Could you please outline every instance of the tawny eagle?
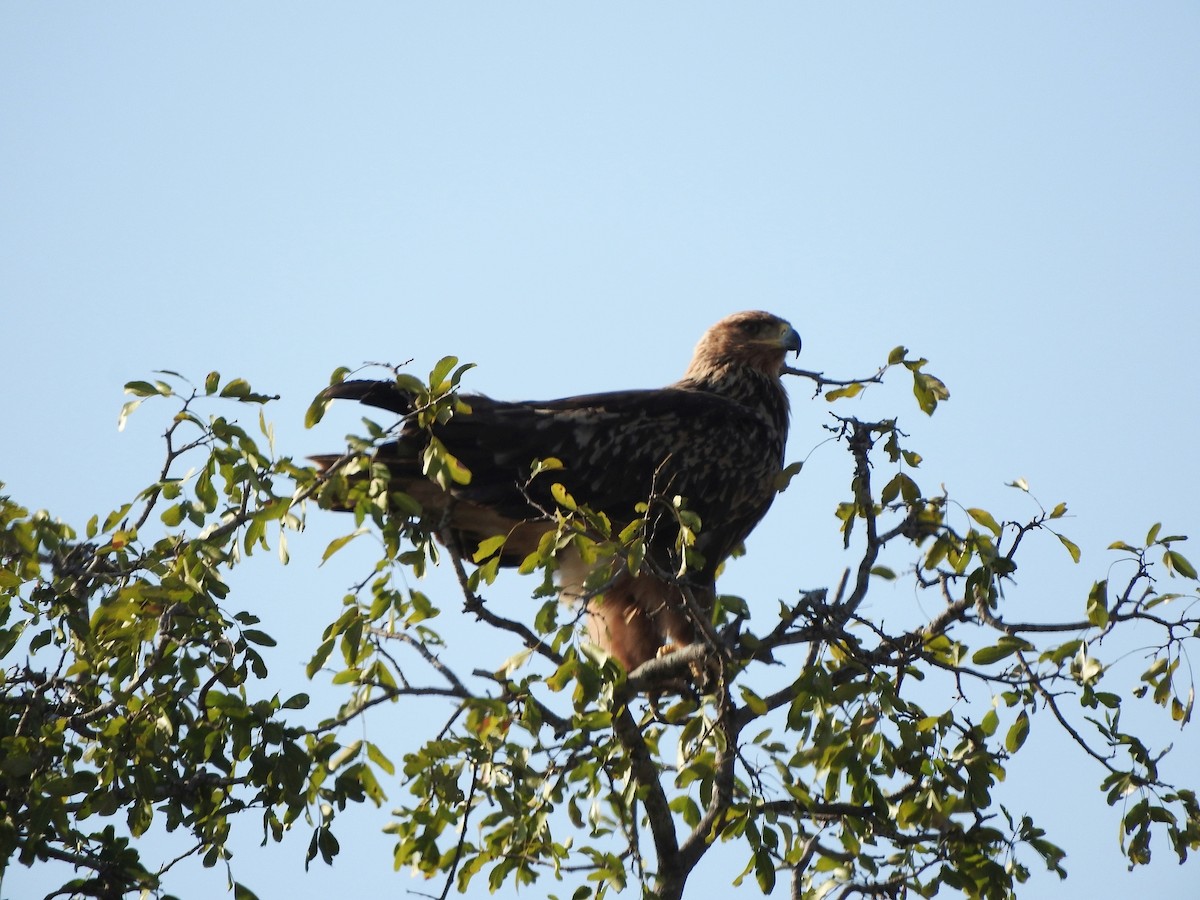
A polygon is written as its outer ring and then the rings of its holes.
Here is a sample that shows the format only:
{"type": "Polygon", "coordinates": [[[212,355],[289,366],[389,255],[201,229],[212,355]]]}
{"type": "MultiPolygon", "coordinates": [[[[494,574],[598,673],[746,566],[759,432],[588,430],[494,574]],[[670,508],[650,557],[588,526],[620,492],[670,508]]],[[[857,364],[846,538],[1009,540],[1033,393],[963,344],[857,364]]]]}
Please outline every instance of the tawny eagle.
{"type": "MultiPolygon", "coordinates": [[[[700,610],[711,609],[718,566],[738,547],[768,510],[778,489],[789,418],[788,400],[781,382],[786,352],[800,350],[801,339],[789,322],[763,311],[746,311],[724,318],[703,335],[681,380],[664,388],[591,394],[541,402],[505,402],[478,395],[462,395],[470,413],[459,413],[427,430],[413,422],[413,396],[391,381],[352,380],[330,386],[327,397],[353,399],[406,416],[397,440],[379,447],[375,458],[389,466],[392,489],[404,491],[423,507],[423,523],[454,543],[468,559],[482,540],[506,534],[500,563],[514,566],[537,548],[542,535],[556,526],[546,512],[557,507],[551,488],[560,483],[576,502],[608,516],[615,533],[639,516],[646,516],[646,558],[635,574],[618,572],[597,596],[584,594],[589,568],[570,548],[559,555],[557,575],[564,599],[586,598],[590,638],[632,670],[670,646],[692,644],[697,636],[684,596],[691,596],[700,610]],[[423,474],[422,459],[431,431],[470,472],[469,483],[444,489],[423,474]],[[682,506],[701,520],[693,548],[699,565],[679,576],[678,521],[663,504],[682,506]],[[532,463],[553,458],[563,465],[530,478],[532,463]]],[[[338,457],[324,456],[314,459],[326,468],[338,457]]]]}

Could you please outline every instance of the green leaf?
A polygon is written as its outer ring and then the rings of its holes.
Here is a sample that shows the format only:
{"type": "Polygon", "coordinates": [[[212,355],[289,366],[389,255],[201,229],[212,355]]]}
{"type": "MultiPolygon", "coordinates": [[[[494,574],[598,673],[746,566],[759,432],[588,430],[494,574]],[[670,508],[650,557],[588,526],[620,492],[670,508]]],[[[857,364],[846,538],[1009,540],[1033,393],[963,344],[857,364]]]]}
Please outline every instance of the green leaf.
{"type": "Polygon", "coordinates": [[[318,845],[322,859],[327,864],[332,864],[333,859],[337,856],[340,851],[340,845],[332,831],[326,827],[322,827],[317,830],[318,845]]]}
{"type": "Polygon", "coordinates": [[[1149,530],[1145,542],[1146,546],[1148,547],[1155,543],[1162,526],[1160,522],[1154,524],[1149,530]]]}
{"type": "Polygon", "coordinates": [[[1024,743],[1027,738],[1029,730],[1029,719],[1026,711],[1022,710],[1008,731],[1005,740],[1005,746],[1009,753],[1015,753],[1024,743]]]}
{"type": "Polygon", "coordinates": [[[531,468],[530,478],[532,479],[543,472],[562,469],[564,466],[561,460],[555,457],[548,457],[544,459],[535,460],[531,468]]]}
{"type": "Polygon", "coordinates": [[[238,882],[234,882],[233,888],[234,896],[234,900],[258,900],[257,895],[244,885],[238,882]]]}
{"type": "Polygon", "coordinates": [[[119,415],[117,427],[119,431],[123,431],[128,418],[141,404],[142,400],[134,400],[125,403],[122,407],[119,415]]]}
{"type": "Polygon", "coordinates": [[[906,503],[912,504],[920,500],[920,489],[913,479],[903,472],[898,472],[883,488],[880,495],[880,499],[883,504],[888,504],[894,501],[898,496],[902,496],[906,503]]]}
{"type": "Polygon", "coordinates": [[[332,636],[323,641],[306,667],[306,675],[310,679],[323,667],[335,646],[337,638],[332,636]]]}
{"type": "Polygon", "coordinates": [[[1081,552],[1079,547],[1074,543],[1063,535],[1059,534],[1056,535],[1076,564],[1080,561],[1081,552]]]}
{"type": "Polygon", "coordinates": [[[999,718],[995,709],[990,709],[984,716],[980,724],[980,728],[984,735],[989,737],[993,735],[998,728],[999,718]]]}
{"type": "Polygon", "coordinates": [[[764,715],[769,711],[765,701],[746,686],[739,686],[743,701],[750,710],[757,715],[764,715]]]}
{"type": "Polygon", "coordinates": [[[1171,706],[1171,715],[1173,720],[1182,724],[1186,724],[1190,721],[1195,699],[1195,692],[1194,688],[1189,688],[1186,703],[1182,702],[1176,697],[1172,697],[1171,706]]]}
{"type": "Polygon", "coordinates": [[[556,482],[551,485],[551,493],[556,503],[567,510],[574,511],[578,508],[573,498],[567,491],[565,487],[562,483],[556,482]]]}
{"type": "Polygon", "coordinates": [[[1107,594],[1107,580],[1102,580],[1094,584],[1089,594],[1087,602],[1087,619],[1093,625],[1099,628],[1106,628],[1109,622],[1109,616],[1107,594]]]}
{"type": "Polygon", "coordinates": [[[991,664],[1014,654],[1017,648],[998,645],[994,645],[978,649],[972,656],[972,662],[977,665],[986,665],[991,664]]]}
{"type": "Polygon", "coordinates": [[[251,386],[245,379],[235,378],[226,384],[220,392],[219,396],[223,398],[242,399],[249,397],[251,393],[251,386]]]}
{"type": "Polygon", "coordinates": [[[896,365],[902,362],[906,357],[908,352],[907,348],[901,345],[902,346],[897,346],[889,353],[887,361],[888,365],[896,365]]]}
{"type": "Polygon", "coordinates": [[[966,513],[979,524],[993,532],[998,537],[1002,534],[1002,529],[991,514],[986,510],[979,508],[968,508],[966,513]]]}
{"type": "Polygon", "coordinates": [[[996,645],[982,648],[974,653],[972,657],[972,662],[979,665],[991,664],[1008,657],[1019,651],[1027,651],[1035,649],[1029,642],[1013,636],[1005,635],[998,640],[996,645]]]}
{"type": "Polygon", "coordinates": [[[395,766],[374,743],[366,742],[368,758],[383,771],[390,775],[394,774],[395,770],[395,766]]]}
{"type": "Polygon", "coordinates": [[[791,480],[802,470],[803,462],[799,461],[787,464],[775,478],[775,491],[782,492],[786,490],[790,484],[791,480]]]}
{"type": "Polygon", "coordinates": [[[774,889],[776,878],[776,870],[774,860],[765,847],[756,851],[754,859],[755,876],[760,889],[764,895],[770,894],[774,889]]]}
{"type": "Polygon", "coordinates": [[[306,428],[312,428],[321,421],[327,408],[328,408],[330,401],[324,394],[319,394],[314,399],[305,412],[304,424],[306,428]]]}
{"type": "Polygon", "coordinates": [[[437,391],[442,385],[451,371],[458,363],[458,358],[454,356],[446,356],[441,359],[430,372],[429,383],[432,390],[437,391]]]}
{"type": "Polygon", "coordinates": [[[472,557],[472,561],[477,564],[487,559],[492,556],[503,547],[507,539],[507,534],[501,534],[487,538],[480,542],[475,552],[472,557]]]}
{"type": "Polygon", "coordinates": [[[947,556],[951,548],[951,544],[949,538],[944,534],[937,536],[926,555],[925,559],[922,564],[925,569],[931,571],[935,569],[947,556]]]}
{"type": "Polygon", "coordinates": [[[327,547],[322,557],[321,562],[323,563],[354,539],[365,533],[365,529],[360,528],[353,532],[342,536],[331,541],[327,547]]]}
{"type": "Polygon", "coordinates": [[[913,371],[914,385],[913,390],[921,410],[928,415],[932,415],[940,401],[949,400],[949,392],[945,384],[935,376],[919,371],[913,371]]]}
{"type": "Polygon", "coordinates": [[[196,498],[203,506],[206,512],[212,512],[216,509],[218,501],[218,494],[212,480],[214,468],[213,460],[210,459],[210,464],[201,471],[196,481],[195,488],[196,498]]]}
{"type": "Polygon", "coordinates": [[[1173,550],[1168,550],[1164,555],[1164,560],[1168,568],[1186,578],[1197,580],[1197,571],[1193,565],[1181,554],[1173,550]]]}
{"type": "Polygon", "coordinates": [[[466,485],[470,483],[471,473],[457,458],[447,450],[440,440],[431,436],[423,453],[422,462],[425,473],[436,480],[444,490],[449,490],[453,484],[466,485]]]}
{"type": "Polygon", "coordinates": [[[125,393],[132,394],[139,397],[146,397],[160,395],[169,395],[170,389],[160,382],[153,384],[146,381],[132,381],[125,384],[124,389],[125,393]],[[164,386],[167,390],[161,390],[164,386]]]}
{"type": "Polygon", "coordinates": [[[856,382],[830,391],[825,394],[825,400],[832,402],[838,399],[854,397],[862,391],[865,386],[861,383],[856,382]]]}
{"type": "Polygon", "coordinates": [[[1149,682],[1153,681],[1161,677],[1167,670],[1170,664],[1168,658],[1160,657],[1155,660],[1143,674],[1140,680],[1149,682]]]}
{"type": "Polygon", "coordinates": [[[451,384],[456,387],[458,386],[463,375],[468,371],[476,367],[476,363],[464,363],[455,370],[451,376],[451,384]]]}

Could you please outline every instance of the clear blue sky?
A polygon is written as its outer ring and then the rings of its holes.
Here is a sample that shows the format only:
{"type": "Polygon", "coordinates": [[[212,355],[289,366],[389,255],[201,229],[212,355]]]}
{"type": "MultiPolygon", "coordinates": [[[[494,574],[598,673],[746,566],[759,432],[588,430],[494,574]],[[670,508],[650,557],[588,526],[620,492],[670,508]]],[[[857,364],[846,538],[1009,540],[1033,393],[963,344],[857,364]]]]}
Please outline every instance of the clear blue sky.
{"type": "MultiPolygon", "coordinates": [[[[1173,531],[1199,531],[1200,371],[1196,365],[1200,251],[1200,7],[1190,3],[322,4],[318,3],[0,5],[0,318],[7,389],[0,394],[0,477],[15,498],[80,524],[154,479],[162,421],[149,406],[118,436],[122,383],[168,367],[200,379],[213,368],[284,396],[272,411],[285,453],[334,450],[355,416],[304,433],[302,411],[336,365],[414,357],[419,373],[448,352],[479,364],[468,385],[510,399],[666,383],[678,377],[702,329],[735,309],[766,308],[789,318],[805,338],[804,366],[837,375],[866,375],[899,343],[927,356],[954,396],[929,422],[897,386],[869,392],[858,413],[898,412],[924,458],[922,485],[1011,517],[1034,511],[1006,482],[1024,475],[1044,502],[1069,501],[1068,533],[1085,551],[1077,568],[1054,546],[1032,560],[1013,601],[1050,616],[1077,616],[1091,580],[1106,576],[1112,539],[1137,539],[1159,518],[1173,531]]],[[[1192,896],[1200,879],[1197,862],[1178,869],[1162,845],[1150,869],[1127,876],[1116,849],[1118,816],[1093,789],[1103,774],[1048,747],[1010,770],[1008,803],[1036,815],[1068,849],[1069,882],[1040,877],[1029,897],[1192,896]]],[[[795,589],[835,582],[840,566],[832,510],[848,478],[841,451],[824,444],[730,572],[727,586],[769,609],[795,589]]],[[[263,900],[318,895],[348,882],[367,892],[429,889],[391,872],[384,812],[361,814],[334,870],[297,874],[306,839],[259,852],[252,824],[237,863],[263,900]]],[[[335,525],[317,521],[284,576],[269,567],[246,588],[286,634],[273,671],[288,685],[306,658],[353,573],[311,569],[335,525]]],[[[796,386],[790,458],[805,458],[824,440],[825,404],[796,386]]],[[[63,874],[14,870],[2,893],[30,897],[63,874]]],[[[394,707],[370,723],[381,735],[441,713],[394,707]]],[[[1196,772],[1197,739],[1163,732],[1181,772],[1196,772]]],[[[714,864],[703,877],[721,885],[735,873],[714,864]]]]}

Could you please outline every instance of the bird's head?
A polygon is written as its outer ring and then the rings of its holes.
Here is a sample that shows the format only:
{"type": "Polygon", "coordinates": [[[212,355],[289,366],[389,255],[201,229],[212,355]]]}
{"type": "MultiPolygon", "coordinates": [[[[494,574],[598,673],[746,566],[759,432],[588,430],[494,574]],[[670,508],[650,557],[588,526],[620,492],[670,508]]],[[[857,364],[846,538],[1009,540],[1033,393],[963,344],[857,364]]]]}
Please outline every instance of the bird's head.
{"type": "Polygon", "coordinates": [[[790,351],[798,354],[801,348],[801,338],[788,321],[765,311],[744,311],[729,316],[709,328],[696,347],[692,362],[685,377],[700,381],[708,379],[716,372],[736,366],[742,366],[754,369],[772,377],[777,377],[782,373],[786,354],[790,351]]]}

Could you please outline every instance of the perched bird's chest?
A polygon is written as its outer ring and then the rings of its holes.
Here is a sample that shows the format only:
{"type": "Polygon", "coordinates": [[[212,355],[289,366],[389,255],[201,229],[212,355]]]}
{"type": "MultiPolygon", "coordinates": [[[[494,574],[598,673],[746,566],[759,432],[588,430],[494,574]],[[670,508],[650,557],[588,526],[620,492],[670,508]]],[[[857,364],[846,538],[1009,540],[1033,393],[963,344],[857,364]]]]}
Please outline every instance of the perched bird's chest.
{"type": "Polygon", "coordinates": [[[743,541],[773,503],[783,466],[788,420],[787,399],[753,385],[732,403],[714,404],[712,411],[681,430],[680,439],[672,456],[657,473],[664,495],[673,500],[677,496],[681,504],[701,518],[696,547],[705,558],[705,568],[713,568],[743,541]]]}

